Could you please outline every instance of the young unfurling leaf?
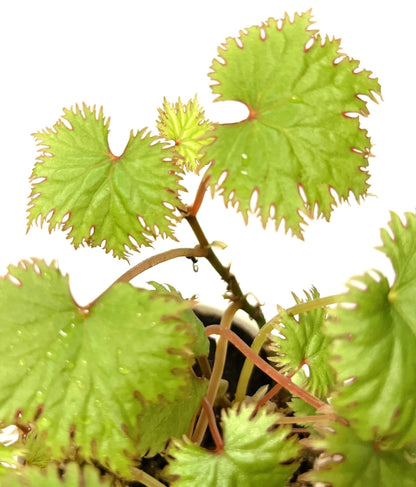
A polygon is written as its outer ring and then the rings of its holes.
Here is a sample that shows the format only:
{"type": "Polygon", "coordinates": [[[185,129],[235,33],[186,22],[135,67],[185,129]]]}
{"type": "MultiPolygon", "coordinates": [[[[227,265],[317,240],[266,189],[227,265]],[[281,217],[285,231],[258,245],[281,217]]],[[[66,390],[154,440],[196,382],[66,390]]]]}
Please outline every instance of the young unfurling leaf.
{"type": "Polygon", "coordinates": [[[196,168],[199,162],[203,158],[205,147],[213,141],[212,133],[213,129],[213,124],[206,119],[196,97],[185,105],[179,100],[175,103],[170,103],[165,99],[163,104],[163,108],[159,110],[159,117],[157,126],[162,137],[174,143],[171,149],[175,155],[179,158],[179,162],[184,164],[188,170],[192,170],[196,168]]]}

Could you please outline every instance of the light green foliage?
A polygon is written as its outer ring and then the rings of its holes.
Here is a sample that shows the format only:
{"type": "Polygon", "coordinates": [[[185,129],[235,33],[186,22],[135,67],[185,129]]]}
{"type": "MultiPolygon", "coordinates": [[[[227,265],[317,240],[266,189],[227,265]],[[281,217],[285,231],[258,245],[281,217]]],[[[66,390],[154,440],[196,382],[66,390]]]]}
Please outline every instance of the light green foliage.
{"type": "MultiPolygon", "coordinates": [[[[195,356],[208,356],[209,352],[209,341],[205,334],[205,328],[203,324],[188,306],[183,312],[182,316],[183,320],[194,325],[194,330],[197,336],[197,341],[192,347],[192,351],[195,356]]],[[[153,281],[148,283],[160,294],[168,293],[181,300],[184,300],[180,292],[176,290],[173,286],[169,285],[162,285],[153,281]]],[[[188,301],[189,305],[193,302],[188,301]]]]}
{"type": "Polygon", "coordinates": [[[383,487],[391,487],[395,486],[406,487],[414,487],[416,476],[416,465],[409,462],[406,458],[405,450],[391,451],[383,451],[377,443],[364,441],[356,435],[352,429],[338,423],[331,424],[331,430],[322,429],[323,437],[304,442],[318,450],[324,450],[324,458],[320,458],[321,467],[318,471],[313,470],[301,476],[302,480],[313,482],[325,482],[336,487],[368,487],[372,486],[383,487]]]}
{"type": "Polygon", "coordinates": [[[298,465],[296,461],[291,462],[299,454],[299,446],[294,439],[286,439],[291,429],[287,427],[271,428],[280,419],[278,414],[269,414],[262,408],[253,419],[254,405],[241,406],[239,410],[235,408],[222,412],[222,420],[224,443],[224,451],[220,453],[209,452],[193,444],[186,437],[183,441],[175,440],[169,451],[174,460],[170,461],[167,471],[169,475],[179,476],[178,480],[172,484],[176,487],[192,487],[199,485],[206,487],[235,487],[254,487],[259,485],[281,487],[285,486],[287,481],[296,469],[298,465]]]}
{"type": "Polygon", "coordinates": [[[167,439],[172,437],[177,438],[188,432],[192,417],[199,410],[202,399],[205,395],[207,390],[208,384],[207,380],[190,377],[190,391],[179,399],[172,403],[162,403],[154,405],[150,405],[145,408],[138,419],[138,431],[140,431],[140,444],[149,446],[145,456],[151,457],[165,449],[166,445],[167,439]]]}
{"type": "Polygon", "coordinates": [[[381,442],[382,448],[400,448],[416,439],[416,398],[415,394],[416,372],[416,260],[415,256],[416,218],[415,214],[407,214],[407,223],[403,226],[398,216],[393,214],[390,225],[393,237],[386,231],[382,232],[383,250],[392,261],[396,276],[395,281],[391,287],[384,275],[374,271],[353,279],[348,285],[349,291],[344,298],[345,304],[338,307],[335,321],[326,325],[326,334],[334,339],[331,351],[338,382],[338,393],[333,399],[332,403],[339,414],[347,418],[357,435],[364,440],[381,442]]]}
{"type": "MultiPolygon", "coordinates": [[[[282,367],[280,371],[289,374],[296,373],[292,380],[300,385],[313,394],[325,399],[328,395],[334,381],[333,374],[328,364],[330,339],[323,334],[322,329],[326,314],[326,310],[322,307],[305,313],[301,313],[298,320],[286,313],[283,309],[278,312],[282,322],[276,325],[276,330],[280,333],[270,335],[274,351],[277,356],[268,357],[282,367]],[[310,374],[308,378],[302,368],[298,369],[304,364],[308,364],[310,374]]],[[[308,301],[319,298],[319,294],[314,287],[310,293],[304,292],[308,301]]],[[[298,297],[294,296],[298,305],[301,301],[298,297]]]]}
{"type": "Polygon", "coordinates": [[[18,411],[20,423],[36,421],[39,432],[47,431],[47,443],[54,458],[62,458],[62,448],[70,444],[70,430],[74,435],[74,443],[81,447],[80,454],[87,458],[94,458],[127,476],[129,461],[123,451],[138,456],[145,454],[153,442],[166,442],[173,433],[184,434],[195,410],[204,393],[204,387],[195,387],[189,369],[194,359],[191,349],[197,338],[193,324],[182,321],[183,312],[189,306],[187,302],[166,294],[160,295],[155,291],[138,290],[129,284],[123,283],[115,285],[89,309],[80,308],[72,301],[67,281],[54,266],[47,266],[44,262],[36,261],[9,270],[13,282],[6,278],[0,280],[0,324],[2,335],[0,346],[0,421],[9,425],[18,411]],[[182,431],[178,431],[178,424],[166,424],[165,430],[159,426],[164,420],[147,412],[157,407],[169,404],[173,406],[186,401],[193,404],[183,408],[182,431]],[[141,414],[148,414],[148,421],[139,425],[136,418],[141,414]],[[144,444],[141,440],[142,434],[149,443],[144,444]],[[143,428],[148,429],[145,436],[143,428]]]}
{"type": "Polygon", "coordinates": [[[272,18],[260,26],[254,26],[241,32],[238,39],[228,38],[225,44],[219,48],[219,59],[214,60],[211,77],[215,84],[211,87],[220,100],[234,100],[244,103],[249,111],[248,118],[238,123],[215,126],[215,143],[208,147],[206,161],[216,161],[208,173],[212,175],[210,183],[213,191],[225,171],[226,177],[220,186],[226,204],[237,204],[246,222],[249,210],[258,210],[264,226],[272,215],[277,227],[284,218],[287,229],[291,229],[295,235],[301,236],[302,212],[311,215],[323,216],[328,220],[335,203],[334,193],[342,200],[348,199],[350,190],[357,199],[366,194],[368,174],[363,170],[368,164],[370,142],[365,131],[360,128],[358,117],[346,117],[343,113],[368,114],[366,102],[356,95],[365,95],[374,100],[374,93],[381,93],[378,80],[370,78],[370,72],[364,70],[357,72],[359,62],[340,55],[338,40],[323,39],[311,28],[310,12],[295,16],[293,24],[286,15],[281,25],[272,18]],[[249,204],[255,190],[258,196],[255,205],[249,204]]]}
{"type": "Polygon", "coordinates": [[[189,100],[185,106],[180,99],[175,103],[170,103],[164,98],[163,108],[159,110],[159,117],[157,125],[159,132],[163,138],[174,143],[172,150],[181,163],[189,170],[195,169],[203,156],[205,147],[213,141],[212,131],[214,126],[204,117],[204,110],[200,107],[196,95],[193,100],[189,100]]]}
{"type": "Polygon", "coordinates": [[[10,471],[2,480],[2,487],[58,487],[63,485],[67,487],[107,487],[114,486],[110,477],[101,477],[97,469],[92,466],[88,465],[82,468],[76,463],[68,463],[65,468],[65,472],[61,477],[56,466],[50,466],[47,470],[43,471],[38,468],[32,467],[25,467],[16,472],[10,471]]]}
{"type": "Polygon", "coordinates": [[[18,456],[19,457],[23,458],[25,454],[26,449],[20,445],[13,444],[13,445],[6,446],[0,443],[0,478],[2,482],[2,477],[6,475],[12,468],[16,468],[19,464],[18,456]]]}
{"type": "Polygon", "coordinates": [[[72,110],[65,109],[63,117],[51,128],[34,135],[40,146],[40,155],[32,173],[32,190],[30,202],[28,224],[46,222],[50,231],[61,224],[76,248],[85,243],[91,246],[103,246],[107,252],[113,251],[115,256],[125,258],[129,250],[137,250],[138,246],[147,245],[159,234],[172,237],[173,207],[181,206],[176,193],[181,188],[176,167],[169,159],[169,153],[144,130],[131,135],[122,156],[112,154],[108,145],[109,119],[105,119],[101,108],[98,112],[84,104],[81,109],[77,106],[72,110]]]}

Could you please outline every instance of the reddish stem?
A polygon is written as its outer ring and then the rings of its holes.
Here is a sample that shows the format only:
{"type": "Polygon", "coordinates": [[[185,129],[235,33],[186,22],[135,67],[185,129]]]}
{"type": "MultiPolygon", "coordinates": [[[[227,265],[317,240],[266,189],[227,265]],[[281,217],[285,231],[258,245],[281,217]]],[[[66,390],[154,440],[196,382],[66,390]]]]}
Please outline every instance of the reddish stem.
{"type": "Polygon", "coordinates": [[[252,351],[250,347],[233,332],[218,325],[211,325],[206,328],[205,333],[207,337],[212,334],[216,334],[224,336],[250,360],[261,370],[268,375],[276,382],[293,394],[299,397],[312,406],[317,409],[328,405],[295,384],[287,377],[280,373],[274,368],[262,359],[262,358],[252,351]]]}
{"type": "Polygon", "coordinates": [[[202,204],[208,185],[210,178],[211,180],[211,175],[208,175],[203,178],[198,188],[193,205],[192,206],[189,210],[189,214],[195,217],[197,214],[202,204]]]}
{"type": "Polygon", "coordinates": [[[216,446],[215,453],[222,453],[224,449],[224,443],[218,428],[216,421],[214,412],[212,407],[208,400],[204,397],[202,401],[202,406],[204,410],[205,414],[208,419],[208,423],[210,431],[216,446]]]}
{"type": "Polygon", "coordinates": [[[259,409],[270,400],[282,389],[282,385],[278,383],[273,386],[271,390],[266,393],[258,402],[256,408],[257,411],[259,409]]]}

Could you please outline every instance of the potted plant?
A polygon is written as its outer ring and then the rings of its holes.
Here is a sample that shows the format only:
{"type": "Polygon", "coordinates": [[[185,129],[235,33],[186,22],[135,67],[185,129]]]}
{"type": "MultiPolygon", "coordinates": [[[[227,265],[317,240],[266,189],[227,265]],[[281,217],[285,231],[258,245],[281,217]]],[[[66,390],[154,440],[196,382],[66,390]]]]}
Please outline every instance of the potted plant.
{"type": "Polygon", "coordinates": [[[0,388],[0,482],[6,486],[98,485],[193,486],[293,486],[298,485],[369,486],[416,485],[415,357],[416,215],[410,212],[402,219],[393,212],[387,229],[381,230],[382,250],[392,262],[396,277],[392,284],[377,270],[350,279],[346,294],[321,297],[315,287],[294,299],[293,306],[266,320],[261,308],[217,254],[223,244],[206,236],[197,215],[208,190],[237,208],[245,220],[251,211],[265,224],[271,220],[301,238],[304,215],[329,218],[337,202],[366,196],[371,143],[357,116],[368,114],[367,102],[380,96],[379,81],[340,51],[339,41],[324,39],[311,26],[310,11],[248,28],[237,39],[227,38],[212,66],[212,89],[220,100],[239,100],[249,108],[247,119],[235,124],[210,123],[195,98],[186,103],[164,101],[157,120],[158,136],[151,136],[145,129],[131,134],[123,155],[115,156],[108,147],[109,120],[102,110],[83,104],[66,110],[54,127],[36,133],[40,154],[32,172],[28,222],[65,230],[72,245],[98,247],[122,260],[161,237],[175,239],[175,225],[186,222],[195,234],[195,247],[176,247],[153,256],[132,267],[89,304],[81,307],[72,297],[67,279],[54,264],[35,259],[23,261],[0,280],[0,388]],[[151,267],[175,258],[206,259],[224,282],[226,310],[205,327],[197,317],[202,312],[194,296],[183,298],[174,284],[151,282],[149,290],[135,287],[129,281],[151,267]],[[252,336],[243,340],[231,327],[240,309],[254,325],[252,336]],[[192,171],[201,179],[191,204],[183,203],[184,177],[192,171]],[[228,353],[231,345],[241,354],[243,367],[229,373],[237,360],[228,353]],[[254,368],[263,372],[248,389],[254,368]],[[208,337],[217,337],[211,349],[208,337]]]}

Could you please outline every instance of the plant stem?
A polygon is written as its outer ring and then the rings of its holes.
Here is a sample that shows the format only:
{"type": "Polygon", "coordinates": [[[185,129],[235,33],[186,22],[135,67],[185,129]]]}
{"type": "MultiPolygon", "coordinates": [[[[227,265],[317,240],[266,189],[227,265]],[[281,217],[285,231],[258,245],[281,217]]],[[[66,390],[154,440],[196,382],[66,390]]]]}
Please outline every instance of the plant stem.
{"type": "Polygon", "coordinates": [[[129,269],[115,281],[102,293],[93,301],[85,307],[88,309],[92,307],[111,287],[118,283],[128,282],[145,271],[163,262],[180,257],[206,257],[208,254],[208,250],[200,247],[193,248],[182,248],[172,249],[150,257],[146,259],[129,269]]]}
{"type": "Polygon", "coordinates": [[[202,406],[207,417],[210,430],[213,439],[216,446],[215,453],[221,453],[224,449],[224,442],[219,431],[216,421],[214,412],[212,406],[208,402],[205,397],[202,402],[202,406]]]}
{"type": "Polygon", "coordinates": [[[258,355],[242,340],[234,333],[232,331],[217,325],[211,325],[206,328],[205,332],[207,336],[214,334],[220,334],[226,338],[259,368],[276,382],[280,384],[290,392],[299,397],[312,406],[317,409],[328,405],[327,404],[301,388],[294,383],[287,377],[277,371],[276,369],[266,362],[258,355]]]}
{"type": "MultiPolygon", "coordinates": [[[[293,316],[294,315],[311,311],[315,309],[338,303],[342,295],[332,295],[329,296],[299,303],[287,309],[286,313],[293,316]]],[[[246,359],[242,369],[236,391],[235,400],[237,402],[243,401],[245,397],[247,388],[254,366],[251,360],[246,359]]],[[[251,348],[255,354],[259,354],[268,336],[277,324],[281,322],[281,317],[279,313],[264,326],[260,330],[258,334],[253,341],[251,348]]]]}
{"type": "MultiPolygon", "coordinates": [[[[223,374],[226,358],[227,349],[228,345],[228,341],[226,337],[220,336],[216,347],[215,360],[208,389],[205,398],[208,405],[213,406],[217,395],[220,382],[223,374]]],[[[198,445],[202,443],[208,424],[208,418],[204,410],[203,410],[198,420],[194,433],[191,440],[198,445]]],[[[225,311],[222,317],[220,325],[216,325],[218,329],[229,331],[234,316],[236,312],[240,307],[239,302],[233,302],[225,311]]]]}
{"type": "MultiPolygon", "coordinates": [[[[245,397],[248,385],[254,366],[253,362],[246,358],[240,374],[235,396],[235,402],[242,402],[245,397]]],[[[254,353],[258,355],[264,344],[269,334],[274,328],[274,322],[269,322],[262,328],[261,328],[258,334],[253,341],[251,345],[251,349],[254,353]]]]}
{"type": "Polygon", "coordinates": [[[248,302],[246,297],[243,293],[234,274],[230,273],[230,267],[225,267],[220,261],[212,249],[195,215],[187,214],[185,217],[199,242],[200,247],[207,250],[207,254],[205,257],[221,277],[227,284],[227,290],[231,292],[232,298],[241,302],[241,309],[245,311],[249,316],[257,322],[260,328],[266,323],[265,319],[260,306],[253,306],[248,302]]]}
{"type": "Polygon", "coordinates": [[[302,416],[296,417],[284,417],[279,419],[276,423],[279,424],[302,424],[306,423],[323,421],[334,420],[333,415],[327,415],[306,416],[300,417],[302,416]]]}
{"type": "Polygon", "coordinates": [[[137,468],[133,468],[135,469],[132,469],[135,474],[136,478],[135,479],[147,487],[165,487],[165,485],[160,482],[156,479],[148,474],[142,470],[137,468]]]}

